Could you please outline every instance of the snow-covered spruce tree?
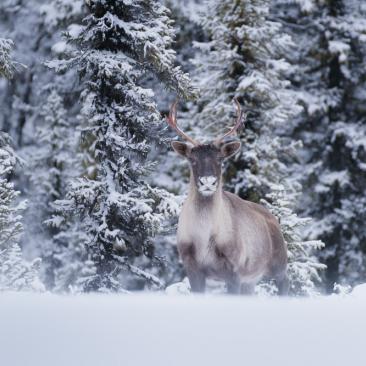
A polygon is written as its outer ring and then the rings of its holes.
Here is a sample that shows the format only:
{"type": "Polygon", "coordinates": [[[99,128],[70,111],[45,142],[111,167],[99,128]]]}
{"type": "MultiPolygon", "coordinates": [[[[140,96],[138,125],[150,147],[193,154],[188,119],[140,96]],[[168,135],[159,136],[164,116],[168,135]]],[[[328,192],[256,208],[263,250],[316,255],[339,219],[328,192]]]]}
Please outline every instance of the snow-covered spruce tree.
{"type": "Polygon", "coordinates": [[[66,216],[79,215],[89,240],[86,244],[95,270],[84,283],[86,291],[92,290],[105,291],[141,287],[145,284],[162,285],[160,280],[143,270],[146,261],[138,258],[144,255],[148,262],[159,260],[154,255],[154,246],[151,238],[160,228],[165,216],[175,212],[176,205],[170,194],[163,190],[151,187],[146,181],[146,177],[155,164],[147,158],[152,145],[161,141],[162,118],[156,107],[152,91],[143,87],[141,81],[148,74],[152,74],[166,86],[174,90],[182,97],[190,97],[194,95],[188,79],[174,63],[175,52],[170,49],[173,35],[168,10],[156,1],[139,0],[135,1],[87,1],[89,14],[79,28],[74,27],[68,35],[69,42],[75,44],[78,50],[67,59],[49,62],[59,73],[71,67],[77,68],[84,89],[81,100],[83,105],[82,140],[97,163],[95,177],[84,177],[72,181],[65,200],[58,200],[59,209],[66,216]],[[138,277],[141,282],[131,281],[131,274],[138,277]]]}
{"type": "MultiPolygon", "coordinates": [[[[42,285],[38,278],[38,269],[40,262],[39,258],[30,263],[23,260],[21,249],[18,243],[23,230],[21,222],[22,217],[21,214],[25,207],[25,201],[17,203],[17,199],[19,192],[14,189],[14,184],[8,180],[13,172],[18,159],[10,145],[10,138],[6,133],[0,132],[0,290],[42,290],[42,285]]],[[[10,57],[10,52],[14,43],[10,40],[0,39],[0,76],[12,77],[15,66],[10,57]]]]}
{"type": "MultiPolygon", "coordinates": [[[[45,248],[46,242],[40,240],[44,235],[37,235],[47,230],[38,219],[43,218],[44,213],[36,211],[37,215],[33,209],[36,197],[39,197],[38,192],[33,190],[36,186],[30,187],[29,183],[28,174],[24,174],[31,165],[30,156],[33,156],[38,148],[36,137],[36,128],[42,120],[40,116],[45,97],[51,87],[50,82],[54,83],[65,101],[68,114],[76,108],[72,109],[76,98],[65,92],[65,86],[74,84],[75,77],[70,78],[69,74],[57,77],[43,65],[43,61],[52,58],[51,53],[57,53],[61,48],[57,41],[61,38],[60,32],[55,31],[56,17],[59,21],[67,10],[67,18],[74,16],[74,9],[82,0],[69,1],[64,0],[62,4],[68,4],[52,12],[51,3],[41,0],[5,0],[0,2],[0,33],[14,40],[15,46],[13,54],[15,59],[27,67],[19,67],[15,77],[6,83],[0,83],[0,102],[1,106],[0,123],[0,128],[11,136],[18,155],[25,161],[24,170],[16,170],[12,177],[15,184],[28,199],[29,209],[23,213],[24,233],[20,239],[20,245],[26,258],[34,258],[44,254],[39,251],[40,247],[45,248]],[[53,51],[54,44],[58,45],[53,51]],[[64,7],[64,12],[60,11],[64,7]]],[[[47,265],[46,259],[41,265],[47,265]]],[[[60,0],[53,1],[60,4],[60,0]]]]}
{"type": "Polygon", "coordinates": [[[39,250],[44,262],[42,269],[46,284],[51,289],[56,292],[83,292],[85,281],[96,273],[96,269],[84,245],[91,239],[83,229],[78,217],[60,215],[58,206],[54,204],[54,201],[64,197],[67,191],[67,184],[73,179],[78,178],[87,172],[83,166],[86,162],[79,148],[80,132],[76,127],[76,121],[65,109],[63,100],[56,90],[52,90],[41,112],[42,119],[37,130],[39,145],[31,159],[31,182],[33,216],[39,226],[38,238],[41,244],[39,250]]]}
{"type": "Polygon", "coordinates": [[[295,102],[294,93],[288,87],[289,83],[285,77],[290,66],[282,57],[293,45],[288,35],[282,32],[280,24],[268,20],[270,0],[255,0],[227,1],[211,1],[207,14],[203,19],[203,26],[211,38],[209,42],[198,44],[202,52],[195,60],[198,70],[196,77],[202,91],[202,96],[194,122],[197,126],[196,133],[206,139],[232,125],[234,118],[232,100],[234,96],[238,98],[247,113],[245,129],[241,136],[243,146],[241,154],[225,166],[225,174],[228,188],[248,200],[265,203],[279,219],[289,250],[291,289],[292,294],[311,294],[316,290],[315,283],[319,280],[318,271],[321,266],[312,256],[312,251],[322,245],[316,241],[304,242],[301,236],[300,226],[306,221],[295,214],[293,205],[301,189],[301,185],[291,176],[299,142],[284,137],[287,126],[300,109],[295,102]]]}
{"type": "Polygon", "coordinates": [[[42,257],[42,270],[43,280],[48,288],[53,288],[55,281],[54,270],[63,265],[57,257],[63,251],[68,249],[68,244],[54,238],[60,232],[54,222],[47,227],[44,222],[56,214],[55,209],[52,205],[54,201],[63,197],[66,191],[66,185],[69,179],[80,174],[75,156],[77,134],[74,130],[74,125],[68,120],[67,113],[63,105],[63,100],[55,89],[50,92],[40,111],[36,124],[36,142],[29,151],[27,170],[30,180],[30,185],[28,189],[30,200],[27,215],[29,221],[27,233],[32,239],[33,251],[42,257]]]}
{"type": "Polygon", "coordinates": [[[61,32],[56,30],[66,23],[76,19],[80,16],[83,0],[55,0],[51,1],[37,0],[1,0],[0,5],[0,31],[1,37],[10,38],[16,45],[13,52],[14,59],[27,67],[19,67],[16,77],[0,85],[0,102],[2,106],[2,112],[0,116],[0,128],[11,136],[19,155],[23,155],[19,149],[33,144],[34,132],[33,122],[37,119],[37,115],[39,111],[39,105],[43,103],[44,95],[39,92],[51,81],[59,83],[59,89],[64,85],[71,85],[75,80],[71,78],[58,78],[51,72],[44,67],[43,62],[52,58],[51,54],[62,52],[61,32]]]}
{"type": "Polygon", "coordinates": [[[10,79],[13,75],[14,69],[15,69],[14,62],[11,61],[10,54],[13,48],[13,41],[9,39],[6,39],[0,38],[0,76],[3,76],[10,79]]]}
{"type": "Polygon", "coordinates": [[[191,45],[195,41],[203,41],[205,36],[200,23],[200,14],[205,8],[204,0],[164,0],[164,4],[171,10],[174,21],[174,27],[176,31],[176,38],[173,46],[177,54],[177,61],[182,67],[182,69],[188,72],[192,71],[193,64],[189,61],[193,57],[197,50],[191,45]]]}
{"type": "Polygon", "coordinates": [[[293,85],[298,91],[298,98],[305,111],[297,118],[293,133],[304,142],[302,157],[301,175],[305,189],[300,208],[303,214],[316,218],[307,231],[308,238],[320,237],[327,246],[320,253],[320,260],[327,264],[328,269],[325,273],[327,287],[331,291],[335,282],[353,284],[366,281],[366,237],[364,226],[366,215],[366,175],[365,171],[366,155],[366,143],[364,138],[366,131],[366,111],[364,107],[366,99],[366,72],[364,67],[366,60],[366,7],[362,2],[337,0],[324,2],[304,1],[294,4],[284,0],[276,0],[274,10],[286,29],[292,36],[297,45],[296,52],[289,55],[290,62],[299,65],[291,77],[293,85]]]}
{"type": "MultiPolygon", "coordinates": [[[[3,107],[0,117],[0,126],[12,135],[18,153],[25,162],[23,170],[15,172],[12,177],[15,183],[27,197],[28,207],[23,216],[24,230],[20,244],[25,257],[42,257],[41,271],[48,287],[52,286],[54,266],[61,265],[60,261],[55,259],[55,254],[59,255],[63,252],[65,244],[56,245],[51,237],[59,233],[60,229],[47,228],[43,221],[50,218],[50,214],[54,211],[50,204],[54,198],[54,193],[62,195],[60,188],[65,185],[64,179],[71,174],[76,175],[80,173],[72,163],[72,170],[63,173],[55,179],[56,173],[54,167],[57,159],[63,160],[67,153],[74,157],[76,153],[67,150],[72,142],[67,140],[67,136],[74,138],[78,134],[71,130],[63,136],[49,130],[57,125],[57,120],[61,118],[70,125],[79,109],[77,105],[78,91],[73,88],[75,84],[75,71],[57,77],[43,65],[42,61],[63,53],[66,46],[61,39],[61,30],[76,21],[81,20],[83,0],[55,0],[47,3],[37,0],[7,0],[0,3],[0,33],[13,36],[17,45],[14,51],[14,57],[26,64],[27,68],[19,67],[15,78],[0,85],[0,103],[3,107]],[[47,95],[56,90],[62,100],[47,99],[47,95]],[[63,145],[64,154],[57,150],[63,145]],[[47,136],[56,139],[53,141],[47,140],[47,136]]],[[[68,255],[68,267],[72,266],[68,255]]],[[[66,243],[71,243],[70,237],[66,243]]]]}
{"type": "Polygon", "coordinates": [[[38,104],[38,92],[45,83],[50,73],[45,72],[40,61],[49,50],[49,45],[48,41],[50,37],[44,29],[39,13],[40,0],[5,0],[0,2],[0,32],[5,38],[9,38],[13,40],[16,46],[13,53],[16,60],[26,66],[19,69],[16,76],[7,83],[0,85],[0,102],[2,105],[2,112],[0,116],[0,128],[11,136],[17,150],[20,156],[22,155],[19,148],[31,142],[32,137],[25,131],[32,123],[32,118],[35,112],[33,106],[38,104]]]}
{"type": "Polygon", "coordinates": [[[9,175],[13,172],[17,159],[13,151],[10,146],[10,140],[7,134],[0,132],[0,290],[42,290],[43,287],[38,278],[38,272],[40,260],[36,259],[31,263],[26,262],[23,258],[21,249],[19,245],[19,238],[23,230],[21,222],[22,217],[21,214],[25,207],[25,201],[17,203],[17,199],[19,192],[14,189],[14,185],[9,180],[9,175]]]}
{"type": "Polygon", "coordinates": [[[312,219],[299,217],[296,213],[296,204],[302,191],[302,187],[296,182],[290,182],[283,180],[281,184],[272,184],[266,198],[261,200],[263,204],[267,206],[275,216],[279,219],[283,235],[288,246],[288,250],[289,262],[288,271],[291,283],[291,291],[295,294],[312,295],[319,292],[316,286],[322,281],[320,275],[326,267],[317,261],[315,255],[315,249],[319,249],[323,247],[323,243],[318,240],[304,240],[303,229],[311,225],[312,219]]]}

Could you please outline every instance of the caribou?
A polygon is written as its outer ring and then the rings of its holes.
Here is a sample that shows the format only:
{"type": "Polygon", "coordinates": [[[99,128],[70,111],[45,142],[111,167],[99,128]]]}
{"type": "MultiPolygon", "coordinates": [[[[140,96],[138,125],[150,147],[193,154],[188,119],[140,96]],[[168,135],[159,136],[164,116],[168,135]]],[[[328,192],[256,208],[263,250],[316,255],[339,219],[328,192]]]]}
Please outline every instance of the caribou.
{"type": "Polygon", "coordinates": [[[200,143],[187,135],[177,124],[177,100],[171,107],[167,120],[169,125],[185,142],[175,140],[170,144],[176,153],[188,160],[190,167],[189,193],[183,205],[178,221],[177,240],[178,251],[191,286],[192,292],[205,292],[206,280],[210,278],[225,282],[229,294],[253,294],[256,283],[265,278],[275,279],[279,295],[286,295],[290,286],[287,274],[287,248],[277,219],[264,206],[245,200],[234,194],[223,190],[222,167],[224,160],[233,156],[241,149],[241,142],[234,139],[243,124],[244,114],[237,99],[234,99],[237,110],[237,117],[234,126],[222,136],[209,143],[200,143]]]}

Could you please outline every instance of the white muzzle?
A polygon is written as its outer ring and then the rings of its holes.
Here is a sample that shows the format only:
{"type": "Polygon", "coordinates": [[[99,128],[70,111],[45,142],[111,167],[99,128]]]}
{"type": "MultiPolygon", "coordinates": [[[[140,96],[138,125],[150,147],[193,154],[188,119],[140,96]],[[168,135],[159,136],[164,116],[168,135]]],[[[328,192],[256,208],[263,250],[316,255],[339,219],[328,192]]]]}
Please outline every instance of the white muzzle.
{"type": "Polygon", "coordinates": [[[217,189],[217,178],[213,176],[206,176],[202,177],[199,177],[198,182],[198,189],[201,194],[205,196],[207,196],[211,195],[215,193],[217,189]]]}

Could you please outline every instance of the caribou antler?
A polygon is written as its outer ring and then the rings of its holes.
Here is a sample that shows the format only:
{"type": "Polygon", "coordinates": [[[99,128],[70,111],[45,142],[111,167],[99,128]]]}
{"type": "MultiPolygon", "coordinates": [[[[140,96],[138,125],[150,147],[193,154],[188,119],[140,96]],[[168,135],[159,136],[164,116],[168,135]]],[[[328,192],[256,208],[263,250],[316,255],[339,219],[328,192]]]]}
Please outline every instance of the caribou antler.
{"type": "Polygon", "coordinates": [[[234,100],[237,110],[237,118],[234,126],[226,133],[222,136],[216,139],[215,138],[214,144],[219,144],[227,137],[233,135],[233,136],[237,136],[237,132],[240,127],[242,126],[244,117],[244,113],[241,108],[240,104],[235,96],[234,100]]]}
{"type": "Polygon", "coordinates": [[[169,114],[166,118],[167,122],[171,128],[175,130],[179,136],[196,146],[198,145],[198,142],[193,139],[187,135],[178,127],[176,119],[177,114],[176,107],[178,103],[177,99],[172,105],[169,114]]]}

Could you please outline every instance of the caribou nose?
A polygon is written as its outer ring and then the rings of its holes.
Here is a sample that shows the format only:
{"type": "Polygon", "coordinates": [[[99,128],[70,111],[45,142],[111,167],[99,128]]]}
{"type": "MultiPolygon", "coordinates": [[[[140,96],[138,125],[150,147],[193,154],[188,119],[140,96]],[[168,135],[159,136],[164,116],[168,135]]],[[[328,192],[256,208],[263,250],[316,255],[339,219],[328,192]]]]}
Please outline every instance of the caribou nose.
{"type": "Polygon", "coordinates": [[[213,176],[204,176],[199,178],[199,183],[203,186],[212,186],[216,185],[217,181],[217,178],[213,176]]]}

